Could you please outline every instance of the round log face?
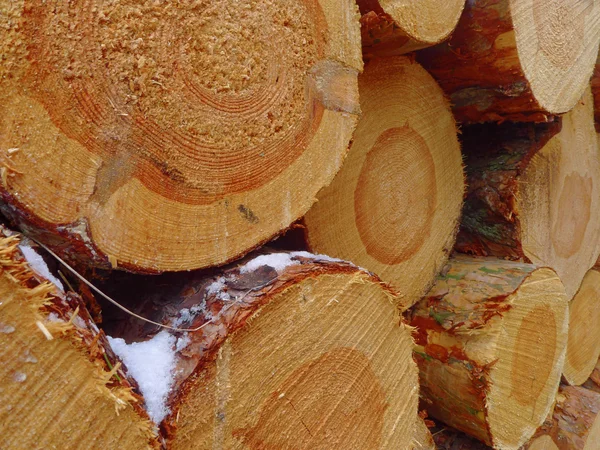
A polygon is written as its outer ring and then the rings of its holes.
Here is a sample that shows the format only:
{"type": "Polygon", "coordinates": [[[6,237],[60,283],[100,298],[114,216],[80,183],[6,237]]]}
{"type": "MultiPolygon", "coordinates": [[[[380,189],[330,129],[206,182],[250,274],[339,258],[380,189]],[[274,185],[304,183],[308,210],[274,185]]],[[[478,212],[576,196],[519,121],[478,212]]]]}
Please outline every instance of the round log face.
{"type": "Polygon", "coordinates": [[[355,274],[324,274],[303,281],[275,295],[247,321],[244,326],[227,337],[216,357],[186,383],[176,409],[175,431],[170,441],[173,449],[210,448],[286,448],[309,449],[351,448],[371,449],[388,448],[408,448],[414,436],[417,405],[417,372],[411,356],[412,340],[408,329],[398,325],[399,316],[379,284],[357,278],[355,274]]]}
{"type": "Polygon", "coordinates": [[[518,448],[529,439],[551,410],[559,382],[564,361],[567,339],[568,315],[564,288],[560,280],[551,269],[538,269],[530,275],[510,298],[511,309],[504,315],[496,346],[497,363],[490,368],[490,390],[487,401],[490,432],[495,448],[518,448]]]}
{"type": "Polygon", "coordinates": [[[496,448],[517,449],[527,441],[550,413],[559,383],[567,345],[568,305],[563,285],[554,271],[525,264],[490,258],[457,257],[452,259],[429,293],[408,313],[411,325],[416,327],[415,358],[419,366],[422,402],[430,415],[496,448]]]}
{"type": "Polygon", "coordinates": [[[229,261],[271,237],[307,211],[318,191],[336,174],[345,153],[358,113],[356,76],[361,67],[357,8],[349,1],[272,1],[257,6],[223,0],[201,4],[171,5],[117,3],[113,4],[59,5],[7,2],[10,30],[0,42],[9,61],[3,66],[0,133],[2,150],[12,149],[2,187],[5,200],[22,211],[23,220],[61,234],[73,233],[105,258],[134,270],[159,271],[204,267],[229,261]]]}
{"type": "Polygon", "coordinates": [[[465,4],[465,0],[450,0],[446,2],[402,0],[357,0],[362,16],[361,21],[361,36],[364,58],[368,59],[373,56],[391,56],[404,54],[436,44],[447,38],[455,28],[465,4]]]}
{"type": "Polygon", "coordinates": [[[592,73],[598,52],[598,45],[600,41],[600,6],[594,2],[579,3],[567,0],[553,0],[549,1],[533,0],[510,0],[510,7],[519,59],[523,72],[531,87],[531,91],[541,107],[552,113],[563,113],[569,111],[580,98],[592,73]]]}
{"type": "Polygon", "coordinates": [[[0,377],[0,429],[2,433],[2,449],[46,448],[103,450],[116,448],[130,450],[157,448],[153,426],[142,409],[138,397],[134,397],[123,370],[111,367],[104,361],[115,360],[106,340],[94,325],[81,300],[67,297],[50,283],[39,284],[43,279],[28,267],[18,249],[18,239],[1,237],[0,242],[2,271],[0,275],[0,377]]]}
{"type": "Polygon", "coordinates": [[[526,446],[527,450],[559,450],[559,449],[554,442],[550,436],[542,436],[535,439],[526,446]]]}
{"type": "Polygon", "coordinates": [[[520,179],[517,206],[521,228],[522,249],[525,256],[533,263],[552,267],[562,279],[570,299],[575,294],[585,274],[598,258],[598,247],[589,243],[597,241],[600,235],[600,186],[597,181],[600,177],[600,159],[598,155],[598,145],[593,120],[593,101],[589,88],[574,110],[563,116],[561,132],[552,138],[531,160],[520,179]]]}
{"type": "Polygon", "coordinates": [[[563,371],[563,375],[568,383],[572,385],[580,385],[586,381],[592,373],[600,356],[600,332],[597,325],[600,321],[600,273],[596,270],[591,270],[585,275],[580,288],[571,301],[569,307],[570,318],[568,343],[565,364],[563,371]]]}
{"type": "Polygon", "coordinates": [[[454,29],[459,19],[465,4],[465,0],[452,0],[441,2],[434,0],[419,1],[409,0],[380,0],[379,2],[383,11],[391,16],[395,24],[407,34],[413,40],[432,45],[442,41],[449,36],[454,29]]]}
{"type": "Polygon", "coordinates": [[[314,251],[353,261],[401,288],[407,305],[414,303],[429,287],[453,244],[464,190],[462,163],[454,122],[441,91],[429,75],[417,64],[404,57],[372,60],[359,78],[362,115],[346,162],[332,184],[319,195],[319,200],[305,217],[309,245],[314,251]]]}

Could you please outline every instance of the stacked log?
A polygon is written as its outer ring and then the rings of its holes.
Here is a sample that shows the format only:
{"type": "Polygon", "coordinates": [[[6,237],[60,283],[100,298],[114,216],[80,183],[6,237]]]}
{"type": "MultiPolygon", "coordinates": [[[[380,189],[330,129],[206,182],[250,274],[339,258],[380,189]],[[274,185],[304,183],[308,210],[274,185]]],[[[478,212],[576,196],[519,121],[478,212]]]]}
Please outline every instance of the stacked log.
{"type": "Polygon", "coordinates": [[[156,431],[143,408],[142,398],[134,393],[135,382],[131,380],[112,352],[104,334],[94,324],[80,298],[72,294],[66,294],[57,286],[49,282],[29,265],[22,253],[32,254],[33,248],[20,243],[18,236],[0,237],[0,380],[0,421],[2,432],[2,448],[17,449],[35,448],[88,449],[99,449],[115,448],[132,450],[158,448],[156,431]]]}
{"type": "Polygon", "coordinates": [[[441,90],[421,66],[406,57],[376,58],[366,65],[364,73],[359,76],[362,116],[357,127],[348,158],[330,186],[319,194],[318,201],[305,217],[306,240],[309,250],[352,261],[374,272],[401,290],[403,308],[412,305],[427,291],[446,260],[454,242],[462,201],[464,186],[462,162],[455,124],[441,90]]]}
{"type": "Polygon", "coordinates": [[[505,0],[475,0],[467,2],[464,12],[450,40],[420,53],[418,59],[434,76],[451,99],[453,110],[459,122],[501,121],[505,120],[545,122],[553,115],[567,112],[574,107],[586,88],[596,61],[600,39],[600,6],[594,2],[577,2],[565,0],[554,0],[546,2],[505,0]]]}
{"type": "Polygon", "coordinates": [[[569,304],[569,332],[567,349],[563,374],[566,382],[570,385],[581,385],[590,377],[600,356],[600,329],[598,325],[600,321],[600,272],[592,268],[585,276],[580,288],[569,304]]]}
{"type": "Polygon", "coordinates": [[[532,265],[494,259],[459,257],[452,260],[429,293],[409,313],[409,323],[416,328],[415,358],[419,367],[422,401],[429,415],[494,447],[517,449],[529,439],[546,418],[553,404],[560,379],[567,341],[568,319],[568,304],[563,286],[553,270],[532,265]]]}
{"type": "Polygon", "coordinates": [[[434,45],[439,43],[446,39],[454,29],[464,8],[465,0],[451,0],[443,2],[428,0],[419,2],[402,0],[357,0],[361,14],[361,37],[365,60],[373,55],[382,56],[391,56],[403,54],[434,45]]]}
{"type": "Polygon", "coordinates": [[[600,237],[600,172],[600,159],[593,119],[593,103],[589,89],[574,109],[561,118],[546,124],[522,124],[482,125],[465,128],[463,132],[463,148],[467,168],[468,188],[461,227],[457,239],[456,250],[477,255],[492,255],[551,267],[557,272],[565,286],[568,297],[573,297],[586,273],[596,262],[600,248],[596,243],[600,237]]]}
{"type": "Polygon", "coordinates": [[[561,386],[556,399],[556,403],[553,414],[545,421],[529,444],[525,446],[524,450],[558,449],[563,450],[591,450],[597,448],[600,441],[600,395],[596,392],[577,386],[561,386]]]}
{"type": "Polygon", "coordinates": [[[436,450],[436,446],[431,433],[424,420],[419,418],[417,422],[415,433],[413,446],[414,450],[436,450]]]}
{"type": "MultiPolygon", "coordinates": [[[[399,313],[390,300],[394,295],[376,277],[350,264],[300,252],[260,255],[212,277],[195,276],[161,291],[154,286],[148,288],[151,294],[137,293],[142,304],[153,305],[142,313],[154,320],[196,331],[177,334],[187,344],[176,347],[176,374],[168,401],[168,413],[161,425],[172,448],[298,448],[409,448],[415,436],[418,392],[417,368],[411,357],[413,343],[410,330],[400,320],[399,313]]],[[[156,332],[132,318],[121,322],[121,335],[128,339],[146,339],[156,332]]]]}
{"type": "Polygon", "coordinates": [[[103,267],[119,267],[138,272],[163,272],[212,266],[231,261],[270,239],[308,211],[318,191],[330,182],[343,161],[358,115],[357,73],[362,70],[358,9],[352,0],[283,1],[247,4],[243,2],[133,4],[120,2],[88,5],[4,1],[0,4],[8,27],[1,40],[3,59],[0,78],[0,144],[4,155],[0,190],[3,213],[66,257],[103,267]]]}

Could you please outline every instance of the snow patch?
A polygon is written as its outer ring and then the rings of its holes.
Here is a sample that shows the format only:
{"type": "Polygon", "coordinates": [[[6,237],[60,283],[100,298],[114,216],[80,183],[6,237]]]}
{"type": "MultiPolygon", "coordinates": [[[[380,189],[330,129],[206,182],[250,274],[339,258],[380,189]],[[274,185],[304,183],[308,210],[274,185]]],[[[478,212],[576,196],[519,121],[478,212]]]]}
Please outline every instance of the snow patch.
{"type": "Polygon", "coordinates": [[[319,262],[340,262],[352,264],[347,261],[321,254],[314,254],[304,251],[293,251],[295,252],[283,253],[273,253],[259,256],[251,260],[239,269],[241,274],[252,272],[263,266],[269,266],[276,270],[279,273],[289,266],[300,264],[300,261],[293,259],[299,257],[314,259],[319,262]]]}
{"type": "Polygon", "coordinates": [[[180,351],[186,347],[191,341],[191,340],[187,332],[177,339],[176,350],[176,351],[180,351]]]}
{"type": "Polygon", "coordinates": [[[59,315],[53,312],[52,312],[48,314],[47,319],[48,322],[55,322],[53,323],[61,322],[65,322],[64,320],[59,317],[59,315]]]}
{"type": "Polygon", "coordinates": [[[225,278],[220,276],[217,280],[210,284],[207,288],[207,294],[216,294],[217,298],[221,300],[227,301],[231,301],[231,296],[227,292],[223,291],[225,284],[225,278]]]}
{"type": "Polygon", "coordinates": [[[77,327],[83,329],[87,329],[87,326],[85,321],[78,315],[73,319],[73,324],[77,327]]]}
{"type": "Polygon", "coordinates": [[[297,257],[312,258],[318,261],[333,262],[340,262],[353,264],[348,261],[343,260],[338,258],[331,257],[327,255],[321,254],[315,254],[305,251],[294,251],[289,254],[293,257],[297,257]]]}
{"type": "Polygon", "coordinates": [[[261,255],[251,260],[240,268],[240,273],[243,274],[256,271],[259,268],[263,266],[270,266],[279,273],[283,271],[287,267],[299,264],[300,262],[292,259],[292,253],[273,253],[271,254],[261,255]]]}
{"type": "Polygon", "coordinates": [[[24,244],[20,244],[19,248],[21,252],[32,269],[40,276],[51,282],[59,289],[64,292],[65,290],[63,285],[50,271],[46,263],[40,255],[32,248],[24,244]]]}
{"type": "Polygon", "coordinates": [[[38,359],[33,355],[29,349],[27,349],[23,354],[23,355],[20,359],[20,361],[30,363],[37,363],[38,361],[38,359]]]}
{"type": "Polygon", "coordinates": [[[174,379],[173,374],[176,363],[174,348],[178,339],[165,330],[163,330],[148,341],[128,344],[122,339],[108,336],[109,343],[114,351],[126,365],[129,373],[137,382],[145,400],[147,412],[154,423],[159,424],[170,411],[166,404],[174,379]]]}
{"type": "Polygon", "coordinates": [[[190,308],[184,308],[179,311],[179,317],[173,321],[171,325],[175,327],[179,327],[183,324],[192,322],[196,317],[203,309],[201,305],[196,305],[190,308]]]}

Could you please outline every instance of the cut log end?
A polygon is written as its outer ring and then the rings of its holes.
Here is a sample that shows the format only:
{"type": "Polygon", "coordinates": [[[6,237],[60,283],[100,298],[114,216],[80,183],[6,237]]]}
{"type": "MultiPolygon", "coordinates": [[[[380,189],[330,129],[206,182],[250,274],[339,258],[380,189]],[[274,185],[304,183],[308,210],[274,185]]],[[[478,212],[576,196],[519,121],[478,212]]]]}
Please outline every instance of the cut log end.
{"type": "Polygon", "coordinates": [[[527,446],[527,450],[559,450],[559,449],[550,436],[542,436],[532,440],[532,442],[527,446]]]}
{"type": "Polygon", "coordinates": [[[548,266],[557,272],[564,284],[568,296],[572,299],[586,273],[597,260],[600,247],[588,243],[596,242],[600,233],[600,186],[600,160],[593,120],[593,103],[589,89],[575,108],[556,122],[545,124],[523,124],[516,126],[507,124],[494,128],[485,125],[469,127],[464,130],[464,143],[469,185],[461,228],[457,241],[457,249],[464,252],[526,260],[541,266],[548,266]]]}
{"type": "Polygon", "coordinates": [[[373,59],[359,78],[362,115],[346,162],[332,184],[319,195],[319,201],[305,217],[308,244],[315,252],[328,254],[352,261],[371,270],[401,289],[407,306],[414,303],[426,290],[446,259],[454,240],[464,187],[461,158],[454,121],[441,91],[425,70],[404,56],[385,59],[373,59]]]}
{"type": "Polygon", "coordinates": [[[600,394],[579,386],[561,386],[556,397],[556,404],[552,413],[538,430],[532,440],[524,446],[522,450],[561,449],[593,450],[597,448],[600,441],[600,394]]]}
{"type": "MultiPolygon", "coordinates": [[[[197,330],[176,334],[174,381],[165,408],[170,411],[160,425],[172,449],[210,448],[365,448],[409,448],[414,438],[418,398],[417,368],[412,356],[413,341],[410,329],[403,322],[393,300],[394,294],[375,276],[348,263],[303,252],[262,254],[212,276],[179,274],[180,283],[138,293],[138,299],[150,309],[142,314],[155,320],[197,330]],[[169,298],[167,308],[156,307],[165,301],[169,298]]],[[[150,331],[128,317],[111,333],[131,340],[146,340],[150,331]]]]}
{"type": "Polygon", "coordinates": [[[555,272],[549,269],[498,260],[478,258],[456,258],[451,261],[448,268],[424,299],[411,312],[411,324],[418,327],[416,358],[420,370],[423,401],[430,415],[497,448],[516,449],[530,438],[549,413],[559,384],[566,346],[568,309],[564,289],[555,272]]]}
{"type": "Polygon", "coordinates": [[[490,433],[497,448],[517,448],[525,442],[544,419],[551,409],[559,381],[564,358],[567,327],[564,288],[554,271],[547,269],[539,269],[529,275],[509,301],[512,307],[503,317],[503,327],[504,331],[497,342],[497,354],[498,362],[492,366],[490,373],[491,387],[488,396],[488,406],[490,433]],[[551,297],[562,301],[548,301],[551,297]]]}
{"type": "Polygon", "coordinates": [[[0,402],[2,406],[0,413],[3,447],[14,449],[31,448],[145,449],[158,448],[154,427],[141,407],[140,398],[133,393],[123,368],[118,366],[105,337],[94,325],[79,297],[64,294],[46,281],[25,263],[17,245],[19,241],[16,237],[0,238],[0,298],[0,402]]]}
{"type": "Polygon", "coordinates": [[[586,3],[575,5],[566,0],[539,1],[535,0],[500,0],[493,3],[481,0],[468,1],[455,31],[449,41],[425,50],[418,58],[440,83],[451,99],[458,122],[470,123],[503,120],[545,122],[553,115],[564,113],[572,109],[580,98],[587,86],[595,64],[600,40],[600,5],[586,3]]]}
{"type": "Polygon", "coordinates": [[[568,343],[563,376],[569,385],[581,385],[590,377],[600,356],[600,330],[598,326],[600,322],[600,272],[591,269],[585,276],[579,290],[569,304],[569,310],[570,318],[568,343]]]}
{"type": "Polygon", "coordinates": [[[370,282],[356,284],[355,276],[339,274],[307,279],[276,295],[250,318],[244,327],[229,335],[219,350],[217,358],[206,365],[195,379],[186,384],[172,418],[175,431],[171,441],[174,449],[195,448],[198,442],[232,448],[241,443],[250,448],[296,448],[301,449],[324,448],[407,448],[413,437],[416,406],[416,369],[411,357],[411,338],[407,329],[396,324],[398,319],[388,298],[378,285],[370,282]],[[394,370],[389,370],[389,361],[394,361],[394,370]]]}
{"type": "Polygon", "coordinates": [[[593,100],[589,88],[574,109],[562,118],[562,128],[559,134],[553,137],[532,159],[523,173],[520,200],[520,219],[523,230],[523,250],[526,257],[535,264],[548,265],[558,273],[570,299],[575,294],[585,274],[597,259],[598,246],[586,244],[597,240],[600,235],[600,205],[597,200],[600,195],[600,161],[593,119],[593,100]]]}
{"type": "Polygon", "coordinates": [[[598,53],[598,45],[600,41],[600,28],[598,21],[600,14],[600,6],[593,4],[574,4],[565,0],[540,1],[536,0],[510,0],[510,12],[512,19],[520,64],[534,96],[543,109],[554,114],[564,113],[570,110],[581,97],[592,74],[598,53]]]}
{"type": "Polygon", "coordinates": [[[362,44],[366,55],[388,56],[399,55],[437,44],[447,38],[455,27],[459,19],[465,4],[465,0],[452,0],[441,3],[431,0],[417,2],[402,0],[358,0],[358,4],[362,15],[361,19],[362,31],[362,44]]]}
{"type": "Polygon", "coordinates": [[[51,7],[45,4],[11,9],[13,29],[2,37],[3,48],[12,48],[5,66],[8,73],[1,77],[0,111],[5,119],[0,126],[0,147],[18,150],[7,159],[9,172],[1,188],[4,200],[23,214],[11,214],[19,223],[48,230],[68,240],[79,239],[95,251],[95,263],[117,262],[119,266],[141,271],[182,270],[215,265],[234,259],[277,234],[309,209],[317,192],[330,182],[342,162],[359,112],[356,76],[362,67],[357,7],[351,1],[268,1],[256,8],[224,0],[205,5],[98,5],[88,8],[51,7]]]}
{"type": "Polygon", "coordinates": [[[431,433],[424,420],[419,417],[417,421],[415,434],[414,439],[413,450],[436,450],[436,446],[431,433]]]}

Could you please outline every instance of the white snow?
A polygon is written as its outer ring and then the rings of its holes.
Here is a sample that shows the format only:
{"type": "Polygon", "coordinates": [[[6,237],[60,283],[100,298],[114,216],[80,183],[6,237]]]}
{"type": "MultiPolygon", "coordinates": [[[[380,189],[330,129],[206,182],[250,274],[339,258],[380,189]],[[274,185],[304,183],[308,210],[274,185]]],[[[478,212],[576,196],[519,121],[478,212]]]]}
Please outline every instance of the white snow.
{"type": "Polygon", "coordinates": [[[290,253],[291,256],[294,257],[296,256],[308,258],[313,258],[319,261],[334,262],[343,262],[353,264],[348,261],[332,257],[322,254],[314,254],[304,251],[295,251],[290,253]]]}
{"type": "Polygon", "coordinates": [[[48,314],[47,319],[48,322],[66,322],[58,316],[58,314],[52,312],[48,314]]]}
{"type": "Polygon", "coordinates": [[[171,326],[178,327],[185,323],[191,323],[195,318],[203,309],[201,305],[196,305],[190,308],[184,308],[179,311],[179,316],[177,319],[173,320],[171,326]]]}
{"type": "Polygon", "coordinates": [[[224,288],[225,284],[225,278],[223,277],[219,277],[216,281],[210,284],[207,289],[207,293],[210,294],[214,294],[220,291],[224,288]]]}
{"type": "Polygon", "coordinates": [[[273,268],[280,274],[286,267],[299,264],[301,262],[293,258],[300,257],[315,259],[318,261],[333,262],[348,262],[343,260],[320,254],[314,254],[304,251],[293,251],[295,252],[283,253],[273,253],[259,256],[251,260],[239,269],[241,274],[255,271],[260,267],[267,265],[273,268]]]}
{"type": "Polygon", "coordinates": [[[180,351],[186,347],[191,341],[191,340],[187,332],[177,339],[176,350],[176,351],[180,351]]]}
{"type": "Polygon", "coordinates": [[[289,266],[299,264],[299,261],[293,260],[291,253],[273,253],[271,254],[261,255],[251,260],[239,269],[241,274],[242,274],[254,271],[263,266],[269,266],[276,270],[279,273],[289,266]]]}
{"type": "Polygon", "coordinates": [[[21,252],[29,264],[32,269],[40,276],[53,283],[59,289],[64,292],[64,287],[60,280],[53,276],[42,257],[32,248],[24,244],[20,244],[19,248],[21,252]]]}
{"type": "Polygon", "coordinates": [[[225,278],[220,276],[217,280],[210,284],[207,288],[207,294],[216,294],[218,299],[222,300],[227,301],[231,300],[231,295],[226,292],[222,290],[225,286],[225,278]]]}
{"type": "Polygon", "coordinates": [[[78,315],[73,319],[73,321],[74,325],[79,328],[83,329],[87,329],[87,326],[85,321],[78,315]]]}
{"type": "Polygon", "coordinates": [[[108,337],[111,347],[127,366],[128,372],[137,382],[146,403],[146,408],[150,418],[158,425],[170,411],[166,404],[174,379],[173,374],[176,363],[174,348],[178,339],[165,330],[163,330],[148,341],[128,344],[123,339],[108,337]]]}

